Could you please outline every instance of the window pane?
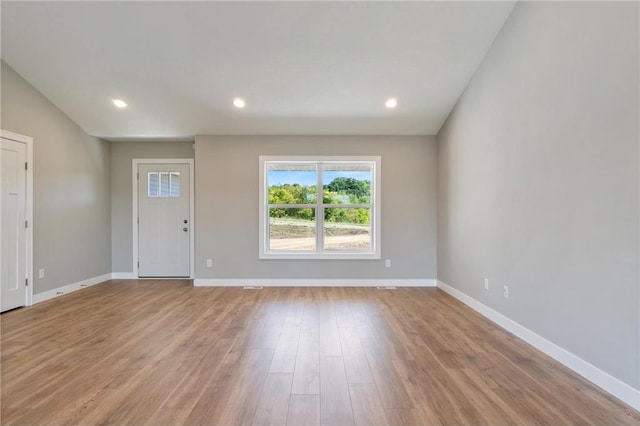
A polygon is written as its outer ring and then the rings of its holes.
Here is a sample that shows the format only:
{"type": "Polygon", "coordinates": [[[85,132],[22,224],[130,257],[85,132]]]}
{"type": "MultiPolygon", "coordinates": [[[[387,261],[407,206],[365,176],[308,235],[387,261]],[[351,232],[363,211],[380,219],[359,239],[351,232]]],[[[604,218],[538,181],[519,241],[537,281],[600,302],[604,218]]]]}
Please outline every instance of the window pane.
{"type": "Polygon", "coordinates": [[[158,195],[158,189],[159,185],[158,180],[158,173],[154,172],[150,172],[149,174],[148,172],[148,197],[157,197],[158,195]]]}
{"type": "Polygon", "coordinates": [[[323,204],[369,204],[371,201],[371,183],[373,180],[373,165],[370,163],[332,163],[323,165],[323,204]]]}
{"type": "Polygon", "coordinates": [[[315,164],[299,164],[267,163],[267,180],[269,199],[269,204],[310,204],[316,202],[317,172],[315,164]]]}
{"type": "Polygon", "coordinates": [[[314,251],[316,247],[316,239],[315,208],[271,208],[269,211],[269,250],[298,251],[314,251]]]}
{"type": "Polygon", "coordinates": [[[178,172],[171,172],[170,175],[170,197],[180,197],[180,192],[181,188],[180,181],[180,173],[178,172]]]}
{"type": "Polygon", "coordinates": [[[333,250],[364,251],[371,251],[371,244],[370,209],[366,208],[326,208],[324,212],[325,223],[324,224],[324,249],[328,251],[333,250]]]}
{"type": "Polygon", "coordinates": [[[160,197],[168,197],[169,195],[169,173],[167,172],[161,172],[160,174],[159,172],[160,178],[160,197]]]}

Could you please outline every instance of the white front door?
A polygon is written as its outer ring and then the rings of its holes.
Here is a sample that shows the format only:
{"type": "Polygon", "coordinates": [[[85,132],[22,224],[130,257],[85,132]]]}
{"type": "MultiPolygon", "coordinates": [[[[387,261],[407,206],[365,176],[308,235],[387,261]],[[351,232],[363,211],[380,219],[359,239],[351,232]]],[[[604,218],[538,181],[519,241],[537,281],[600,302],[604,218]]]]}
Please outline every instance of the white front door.
{"type": "Polygon", "coordinates": [[[191,234],[190,211],[190,164],[138,164],[138,213],[139,217],[138,232],[138,277],[190,277],[190,244],[191,234]]]}
{"type": "Polygon", "coordinates": [[[0,227],[1,239],[0,276],[1,295],[0,299],[1,311],[7,310],[26,305],[27,250],[26,237],[26,145],[23,143],[1,138],[0,161],[1,188],[0,197],[1,223],[0,227]]]}

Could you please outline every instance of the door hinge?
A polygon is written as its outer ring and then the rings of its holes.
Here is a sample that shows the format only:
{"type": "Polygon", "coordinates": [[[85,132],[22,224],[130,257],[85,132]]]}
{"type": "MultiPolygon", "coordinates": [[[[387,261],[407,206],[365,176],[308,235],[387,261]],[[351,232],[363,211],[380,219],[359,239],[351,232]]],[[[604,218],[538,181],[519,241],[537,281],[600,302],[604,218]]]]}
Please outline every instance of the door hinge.
{"type": "Polygon", "coordinates": [[[28,170],[28,164],[29,163],[25,162],[25,170],[28,170]]]}
{"type": "Polygon", "coordinates": [[[25,280],[25,286],[28,286],[29,285],[29,281],[27,277],[25,280]]]}
{"type": "Polygon", "coordinates": [[[138,269],[140,265],[140,264],[139,260],[137,263],[138,269]]]}
{"type": "Polygon", "coordinates": [[[28,228],[28,220],[25,220],[25,228],[28,228]]]}
{"type": "Polygon", "coordinates": [[[139,216],[137,219],[137,223],[139,224],[139,216]]]}
{"type": "Polygon", "coordinates": [[[137,172],[137,180],[139,180],[139,172],[137,172]]]}

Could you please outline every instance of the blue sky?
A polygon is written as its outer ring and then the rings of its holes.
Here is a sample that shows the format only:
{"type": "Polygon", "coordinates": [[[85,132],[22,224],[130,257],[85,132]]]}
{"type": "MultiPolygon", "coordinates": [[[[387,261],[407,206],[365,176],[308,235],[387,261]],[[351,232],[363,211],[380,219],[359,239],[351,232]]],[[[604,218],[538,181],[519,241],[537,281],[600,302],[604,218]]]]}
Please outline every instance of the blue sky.
{"type": "MultiPolygon", "coordinates": [[[[276,171],[272,170],[268,172],[268,181],[269,185],[274,185],[293,184],[297,183],[302,186],[311,186],[317,183],[316,171],[276,171]]],[[[371,172],[365,171],[324,171],[323,177],[325,186],[337,177],[345,177],[363,180],[371,181],[371,172]]]]}

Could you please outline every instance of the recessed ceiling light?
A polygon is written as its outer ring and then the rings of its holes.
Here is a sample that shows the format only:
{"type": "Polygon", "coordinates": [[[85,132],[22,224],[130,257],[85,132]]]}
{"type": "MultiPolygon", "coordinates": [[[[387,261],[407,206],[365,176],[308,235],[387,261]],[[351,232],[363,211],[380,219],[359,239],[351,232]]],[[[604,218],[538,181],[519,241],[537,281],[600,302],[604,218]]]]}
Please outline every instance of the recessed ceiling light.
{"type": "Polygon", "coordinates": [[[128,106],[128,104],[124,101],[120,99],[115,99],[112,101],[114,105],[118,108],[124,108],[128,106]]]}
{"type": "Polygon", "coordinates": [[[246,106],[246,102],[241,98],[234,98],[233,103],[234,106],[238,108],[243,108],[246,106]]]}
{"type": "Polygon", "coordinates": [[[397,107],[398,103],[397,99],[395,98],[390,98],[385,102],[385,106],[388,108],[393,108],[397,107]]]}

